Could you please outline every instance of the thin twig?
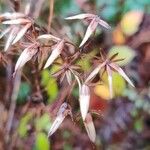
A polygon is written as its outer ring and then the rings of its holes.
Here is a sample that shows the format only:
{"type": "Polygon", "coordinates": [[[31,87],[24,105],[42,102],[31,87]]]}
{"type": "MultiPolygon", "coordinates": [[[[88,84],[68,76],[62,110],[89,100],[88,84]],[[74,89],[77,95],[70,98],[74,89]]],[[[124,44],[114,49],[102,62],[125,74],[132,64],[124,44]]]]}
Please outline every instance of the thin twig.
{"type": "Polygon", "coordinates": [[[53,15],[54,4],[54,0],[50,0],[49,7],[49,12],[48,25],[48,34],[50,32],[51,26],[53,15]]]}

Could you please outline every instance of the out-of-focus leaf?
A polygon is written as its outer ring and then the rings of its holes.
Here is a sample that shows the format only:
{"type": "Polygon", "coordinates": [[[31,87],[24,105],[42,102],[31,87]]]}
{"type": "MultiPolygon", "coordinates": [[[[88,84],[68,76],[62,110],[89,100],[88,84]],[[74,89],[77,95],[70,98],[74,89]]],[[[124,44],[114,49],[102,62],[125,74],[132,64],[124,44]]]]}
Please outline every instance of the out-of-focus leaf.
{"type": "Polygon", "coordinates": [[[125,38],[125,37],[123,33],[120,28],[117,27],[113,32],[113,42],[116,44],[124,44],[126,39],[125,38]]]}
{"type": "MultiPolygon", "coordinates": [[[[117,72],[113,72],[112,75],[112,80],[113,92],[114,96],[118,96],[122,95],[126,87],[126,85],[125,80],[121,77],[123,76],[120,76],[117,72]]],[[[108,78],[106,73],[102,76],[102,80],[105,82],[103,83],[107,85],[104,86],[110,87],[109,86],[108,83],[108,78]]],[[[105,87],[106,88],[103,87],[103,89],[101,91],[101,95],[104,94],[103,95],[107,94],[108,97],[109,95],[106,91],[109,90],[109,88],[108,89],[105,87]],[[104,90],[105,88],[105,91],[105,92],[102,91],[104,90]]],[[[108,92],[109,94],[109,91],[108,92]]]]}
{"type": "Polygon", "coordinates": [[[140,24],[142,22],[143,16],[143,12],[141,11],[133,11],[126,13],[123,17],[121,21],[121,25],[120,23],[122,31],[127,35],[130,36],[137,32],[140,24]]]}
{"type": "Polygon", "coordinates": [[[38,133],[36,137],[35,148],[37,150],[50,150],[50,144],[46,134],[42,132],[41,132],[39,133],[38,133]]]}
{"type": "Polygon", "coordinates": [[[58,91],[58,86],[55,78],[51,76],[49,71],[48,70],[44,70],[42,73],[42,78],[41,82],[42,84],[45,88],[47,92],[49,98],[48,99],[49,104],[51,102],[57,97],[58,91]]]}
{"type": "Polygon", "coordinates": [[[96,7],[97,5],[100,6],[107,5],[111,5],[115,6],[118,2],[120,0],[107,0],[109,1],[103,0],[96,0],[96,7]]]}
{"type": "Polygon", "coordinates": [[[142,119],[137,119],[139,120],[136,120],[134,124],[134,128],[135,128],[137,132],[141,132],[143,128],[143,123],[142,119]]]}
{"type": "Polygon", "coordinates": [[[35,123],[36,129],[37,131],[46,130],[48,133],[48,131],[50,127],[50,122],[51,124],[50,120],[49,115],[45,113],[46,114],[43,114],[40,118],[36,118],[35,123]]]}
{"type": "Polygon", "coordinates": [[[21,117],[20,123],[18,128],[18,132],[21,137],[25,137],[27,134],[28,128],[28,124],[29,122],[32,118],[33,117],[31,113],[27,113],[22,119],[21,117]]]}
{"type": "Polygon", "coordinates": [[[116,62],[118,64],[121,66],[128,65],[126,64],[130,63],[135,56],[136,55],[134,51],[134,49],[133,51],[130,47],[123,45],[122,46],[116,45],[117,46],[113,46],[109,51],[108,56],[110,57],[117,53],[118,53],[118,57],[117,55],[116,59],[124,59],[124,60],[116,62]]]}
{"type": "Polygon", "coordinates": [[[104,7],[104,8],[100,13],[101,16],[105,19],[109,21],[113,21],[115,18],[117,14],[119,7],[116,7],[111,5],[107,5],[107,7],[104,7]]]}
{"type": "Polygon", "coordinates": [[[82,69],[86,71],[89,70],[90,66],[91,66],[90,63],[89,59],[87,58],[86,58],[79,60],[78,63],[81,67],[82,69]]]}
{"type": "Polygon", "coordinates": [[[49,98],[49,102],[53,101],[57,96],[58,92],[58,88],[57,83],[55,78],[51,77],[50,76],[49,81],[47,85],[47,89],[46,87],[48,94],[49,98]]]}
{"type": "Polygon", "coordinates": [[[137,1],[136,0],[136,4],[135,1],[129,0],[125,0],[124,7],[123,13],[124,12],[125,13],[132,10],[136,10],[140,11],[138,10],[144,11],[144,8],[145,6],[137,1]]]}
{"type": "Polygon", "coordinates": [[[126,88],[126,84],[124,79],[117,73],[113,73],[112,75],[113,81],[113,87],[114,93],[117,97],[118,96],[122,95],[125,88],[126,88]]]}
{"type": "Polygon", "coordinates": [[[110,95],[109,88],[107,85],[103,84],[104,85],[97,85],[94,89],[95,94],[100,97],[106,100],[109,100],[110,99],[110,95]]]}
{"type": "Polygon", "coordinates": [[[91,64],[90,63],[91,59],[95,56],[97,52],[96,49],[93,49],[92,52],[91,52],[84,57],[80,59],[77,63],[77,64],[81,66],[81,68],[85,71],[89,71],[90,67],[91,69],[91,64]]]}
{"type": "Polygon", "coordinates": [[[17,103],[20,103],[18,104],[25,102],[28,95],[29,95],[31,88],[27,82],[22,82],[20,86],[19,93],[18,94],[17,103]]]}
{"type": "Polygon", "coordinates": [[[79,7],[75,1],[71,0],[56,0],[55,2],[55,6],[54,10],[56,15],[60,15],[61,13],[61,16],[65,18],[68,14],[75,14],[79,13],[80,10],[79,7]]]}

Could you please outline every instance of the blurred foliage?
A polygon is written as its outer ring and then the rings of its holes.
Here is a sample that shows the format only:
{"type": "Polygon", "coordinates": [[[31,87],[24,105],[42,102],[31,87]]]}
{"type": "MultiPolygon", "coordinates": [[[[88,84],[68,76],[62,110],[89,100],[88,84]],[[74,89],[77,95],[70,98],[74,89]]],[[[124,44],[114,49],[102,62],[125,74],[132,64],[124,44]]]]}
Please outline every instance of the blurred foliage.
{"type": "Polygon", "coordinates": [[[138,11],[140,10],[145,12],[150,13],[150,1],[148,0],[122,0],[124,1],[116,0],[107,0],[109,1],[103,0],[96,0],[97,11],[98,10],[100,10],[100,16],[101,16],[105,19],[113,23],[116,23],[116,21],[120,20],[123,15],[132,10],[138,10],[138,11]]]}
{"type": "Polygon", "coordinates": [[[22,103],[26,102],[27,98],[29,95],[31,91],[31,88],[27,82],[22,82],[20,86],[19,92],[18,95],[17,102],[18,104],[22,104],[22,103]]]}
{"type": "Polygon", "coordinates": [[[31,120],[33,116],[32,113],[28,112],[30,113],[28,113],[23,117],[21,118],[20,123],[18,128],[18,132],[21,137],[26,137],[27,135],[29,123],[31,120]]]}
{"type": "Polygon", "coordinates": [[[50,127],[50,118],[48,114],[44,114],[40,117],[35,119],[35,127],[37,131],[40,131],[45,130],[47,133],[50,127]]]}
{"type": "Polygon", "coordinates": [[[59,16],[64,18],[68,15],[70,14],[74,14],[78,13],[80,9],[79,8],[79,7],[75,1],[73,0],[56,0],[55,3],[54,11],[56,15],[60,15],[59,16]]]}
{"type": "MultiPolygon", "coordinates": [[[[122,95],[126,87],[126,85],[125,81],[118,73],[114,72],[112,74],[113,79],[112,77],[113,92],[115,98],[116,97],[117,97],[122,95]]],[[[110,98],[109,88],[108,81],[108,77],[106,73],[104,73],[102,77],[102,81],[103,81],[102,85],[98,85],[95,87],[95,91],[96,95],[97,95],[103,98],[104,99],[109,100],[110,98]]]]}
{"type": "Polygon", "coordinates": [[[49,141],[46,134],[42,132],[40,132],[36,135],[36,139],[35,146],[34,150],[43,150],[41,149],[46,150],[50,150],[50,146],[49,141]]]}
{"type": "Polygon", "coordinates": [[[117,53],[118,53],[117,58],[118,59],[125,59],[123,60],[116,62],[118,64],[121,66],[124,66],[128,64],[132,61],[136,54],[135,53],[131,48],[125,45],[116,45],[112,47],[111,47],[108,53],[109,58],[110,57],[117,53]]]}
{"type": "Polygon", "coordinates": [[[42,78],[41,83],[44,87],[47,93],[48,97],[48,103],[51,103],[54,99],[55,101],[55,99],[57,96],[58,92],[58,88],[57,83],[55,78],[53,77],[52,76],[48,70],[44,70],[43,72],[42,70],[42,78]]]}
{"type": "Polygon", "coordinates": [[[132,11],[127,13],[123,16],[123,17],[121,21],[121,28],[124,34],[128,36],[130,36],[137,32],[139,28],[140,23],[141,24],[143,17],[143,12],[141,11],[142,12],[138,11],[132,11]],[[135,21],[132,21],[133,20],[135,21]]]}

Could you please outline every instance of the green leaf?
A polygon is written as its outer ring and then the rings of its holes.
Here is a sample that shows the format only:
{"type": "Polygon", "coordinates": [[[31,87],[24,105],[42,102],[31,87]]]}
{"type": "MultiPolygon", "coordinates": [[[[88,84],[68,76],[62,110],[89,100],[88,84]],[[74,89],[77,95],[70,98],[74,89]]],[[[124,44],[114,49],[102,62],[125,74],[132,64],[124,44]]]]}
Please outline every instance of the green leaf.
{"type": "MultiPolygon", "coordinates": [[[[142,10],[144,10],[144,5],[143,5],[136,1],[136,4],[135,1],[130,0],[126,0],[124,4],[124,13],[125,13],[132,10],[139,10],[137,11],[142,10]]],[[[143,1],[144,0],[142,0],[142,1],[143,1]]]]}
{"type": "Polygon", "coordinates": [[[27,113],[23,118],[21,118],[18,129],[18,132],[21,137],[25,137],[27,134],[29,121],[32,119],[32,114],[31,113],[27,113]]]}
{"type": "Polygon", "coordinates": [[[27,97],[29,94],[31,90],[31,88],[27,82],[22,82],[20,86],[19,93],[18,94],[17,103],[20,103],[18,104],[23,103],[26,101],[27,97]]]}
{"type": "Polygon", "coordinates": [[[35,122],[36,130],[39,131],[44,130],[48,131],[50,127],[50,123],[51,124],[49,115],[45,113],[46,114],[43,114],[40,118],[36,118],[35,122]]]}
{"type": "Polygon", "coordinates": [[[137,120],[136,120],[134,124],[134,129],[135,127],[136,131],[140,133],[142,131],[143,127],[143,120],[141,119],[137,120]]]}
{"type": "Polygon", "coordinates": [[[58,87],[56,79],[49,74],[51,73],[47,70],[44,70],[42,73],[42,78],[41,82],[42,84],[45,88],[47,92],[48,96],[48,101],[49,103],[53,101],[57,97],[58,91],[58,87]]]}
{"type": "Polygon", "coordinates": [[[74,0],[56,0],[55,3],[55,7],[54,8],[55,14],[60,15],[63,17],[65,17],[69,14],[75,14],[79,13],[80,10],[78,5],[77,4],[74,0]]]}
{"type": "MultiPolygon", "coordinates": [[[[113,72],[112,74],[112,78],[113,92],[114,96],[119,96],[123,95],[123,93],[126,87],[126,83],[124,79],[123,80],[122,76],[120,76],[117,72],[113,72]]],[[[106,83],[109,88],[108,79],[107,77],[108,77],[106,73],[102,76],[102,81],[103,79],[104,83],[106,83]]]]}
{"type": "Polygon", "coordinates": [[[81,68],[85,71],[89,71],[89,70],[91,67],[91,62],[90,62],[92,58],[96,55],[97,52],[96,49],[93,49],[92,52],[88,53],[87,55],[83,56],[84,57],[80,59],[77,63],[77,64],[81,66],[81,68]]]}
{"type": "Polygon", "coordinates": [[[124,79],[121,77],[123,76],[121,76],[117,73],[114,72],[113,75],[113,89],[116,96],[118,96],[122,95],[124,90],[126,87],[126,83],[124,79]]]}
{"type": "Polygon", "coordinates": [[[131,62],[135,56],[136,54],[135,53],[130,47],[123,45],[121,46],[118,45],[114,46],[109,50],[108,57],[110,57],[115,54],[118,53],[118,57],[117,55],[116,59],[125,59],[116,63],[120,65],[120,66],[124,66],[131,62]]]}
{"type": "Polygon", "coordinates": [[[109,21],[113,21],[116,17],[118,10],[119,12],[119,7],[116,7],[111,5],[106,7],[100,12],[100,16],[101,16],[105,19],[109,21]]]}
{"type": "Polygon", "coordinates": [[[58,88],[57,83],[55,78],[51,77],[50,77],[47,85],[46,88],[49,98],[48,101],[49,103],[56,99],[58,92],[58,88]]]}
{"type": "Polygon", "coordinates": [[[125,14],[122,19],[120,25],[121,29],[125,35],[130,36],[134,34],[139,30],[139,26],[141,23],[143,19],[143,13],[144,15],[143,11],[137,10],[133,10],[135,11],[131,11],[125,14]]]}
{"type": "Polygon", "coordinates": [[[37,150],[50,150],[50,144],[46,134],[42,132],[41,132],[39,133],[38,133],[36,137],[35,148],[37,150]]]}

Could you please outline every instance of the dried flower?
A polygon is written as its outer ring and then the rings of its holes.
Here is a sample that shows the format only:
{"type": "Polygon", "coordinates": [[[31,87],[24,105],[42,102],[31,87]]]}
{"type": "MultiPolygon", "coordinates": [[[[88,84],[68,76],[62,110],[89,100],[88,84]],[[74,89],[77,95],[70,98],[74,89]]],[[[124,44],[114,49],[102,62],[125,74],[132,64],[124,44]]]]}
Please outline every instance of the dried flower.
{"type": "Polygon", "coordinates": [[[60,69],[56,72],[53,74],[53,76],[59,78],[61,83],[64,79],[66,77],[68,84],[71,85],[72,81],[72,74],[74,76],[78,83],[78,80],[80,82],[77,71],[75,70],[80,69],[80,67],[76,65],[72,65],[67,62],[64,62],[63,65],[58,63],[56,64],[59,65],[60,65],[60,69]]]}
{"type": "Polygon", "coordinates": [[[69,20],[78,19],[82,19],[89,20],[91,21],[88,27],[84,37],[79,47],[83,46],[87,40],[88,40],[91,35],[91,34],[95,32],[97,26],[100,25],[108,29],[111,27],[106,23],[106,22],[101,19],[100,18],[99,16],[91,14],[81,14],[77,15],[65,18],[65,19],[69,20]]]}
{"type": "Polygon", "coordinates": [[[119,54],[116,54],[114,55],[110,58],[103,59],[103,62],[96,67],[90,74],[87,78],[85,82],[86,83],[88,82],[95,77],[98,72],[99,72],[103,67],[105,72],[106,71],[108,75],[108,79],[109,85],[110,95],[112,99],[113,95],[112,82],[112,72],[113,70],[118,72],[130,85],[134,87],[133,83],[131,81],[125,73],[115,62],[122,60],[123,59],[115,59],[115,57],[119,54]]]}

